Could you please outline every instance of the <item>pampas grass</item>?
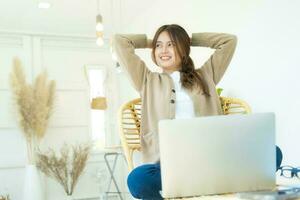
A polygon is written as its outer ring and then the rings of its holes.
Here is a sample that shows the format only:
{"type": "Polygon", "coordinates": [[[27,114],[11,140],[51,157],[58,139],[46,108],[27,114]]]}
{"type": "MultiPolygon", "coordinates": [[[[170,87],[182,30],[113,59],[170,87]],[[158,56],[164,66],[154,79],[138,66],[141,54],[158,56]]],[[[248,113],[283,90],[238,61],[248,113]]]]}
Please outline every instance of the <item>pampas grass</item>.
{"type": "Polygon", "coordinates": [[[45,72],[42,73],[36,77],[33,84],[26,83],[26,78],[22,68],[21,63],[19,59],[15,58],[13,61],[13,70],[10,75],[11,88],[13,92],[14,96],[14,100],[18,116],[19,125],[23,132],[27,142],[27,150],[29,163],[32,164],[34,163],[34,153],[38,144],[41,139],[45,134],[48,124],[48,122],[53,110],[53,105],[55,90],[55,81],[47,81],[47,76],[45,72]]]}
{"type": "Polygon", "coordinates": [[[60,156],[56,155],[55,151],[53,149],[49,149],[47,153],[37,152],[37,166],[44,174],[53,179],[57,181],[64,189],[67,195],[72,195],[75,187],[85,167],[90,153],[91,145],[89,144],[84,144],[80,145],[75,145],[71,147],[66,145],[63,146],[60,150],[60,156]]]}
{"type": "Polygon", "coordinates": [[[5,195],[7,196],[0,195],[0,200],[10,200],[10,199],[9,195],[5,195]]]}

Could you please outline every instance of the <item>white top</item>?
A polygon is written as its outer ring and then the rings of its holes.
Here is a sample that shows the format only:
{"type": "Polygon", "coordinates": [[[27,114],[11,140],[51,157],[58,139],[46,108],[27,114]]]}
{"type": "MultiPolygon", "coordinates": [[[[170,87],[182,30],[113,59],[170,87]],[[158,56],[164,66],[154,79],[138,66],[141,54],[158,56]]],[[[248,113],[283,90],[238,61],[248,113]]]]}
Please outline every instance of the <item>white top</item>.
{"type": "Polygon", "coordinates": [[[172,77],[174,84],[176,97],[175,104],[175,117],[176,119],[181,118],[191,118],[195,117],[194,109],[192,100],[185,90],[186,89],[182,87],[180,80],[180,72],[178,71],[176,71],[169,75],[172,77]]]}

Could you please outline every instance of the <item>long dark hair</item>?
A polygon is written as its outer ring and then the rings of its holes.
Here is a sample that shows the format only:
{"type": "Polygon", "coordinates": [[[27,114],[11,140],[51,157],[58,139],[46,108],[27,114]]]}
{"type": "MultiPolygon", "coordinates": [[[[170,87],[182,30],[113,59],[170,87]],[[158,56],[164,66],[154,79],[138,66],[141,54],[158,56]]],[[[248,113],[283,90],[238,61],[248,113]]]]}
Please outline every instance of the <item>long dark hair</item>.
{"type": "Polygon", "coordinates": [[[180,79],[183,87],[189,90],[197,89],[200,93],[201,89],[206,95],[210,96],[207,83],[204,78],[203,74],[199,71],[200,70],[196,71],[193,61],[190,56],[190,45],[191,43],[190,38],[186,31],[180,26],[176,24],[171,24],[169,25],[164,25],[159,28],[156,32],[152,42],[152,60],[157,64],[155,57],[155,53],[156,43],[159,36],[162,32],[166,31],[169,35],[171,39],[175,44],[175,48],[182,62],[181,61],[180,79]]]}

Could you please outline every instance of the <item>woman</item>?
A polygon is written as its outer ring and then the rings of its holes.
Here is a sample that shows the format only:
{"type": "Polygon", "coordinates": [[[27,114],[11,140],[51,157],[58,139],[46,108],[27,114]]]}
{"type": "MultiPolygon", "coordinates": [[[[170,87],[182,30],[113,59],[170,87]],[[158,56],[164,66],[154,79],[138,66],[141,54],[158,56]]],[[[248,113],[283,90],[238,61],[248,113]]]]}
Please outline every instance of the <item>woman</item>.
{"type": "Polygon", "coordinates": [[[193,33],[191,38],[181,26],[174,24],[161,26],[157,31],[152,41],[147,39],[146,35],[115,35],[113,39],[113,46],[119,62],[126,72],[130,79],[134,87],[140,94],[142,102],[141,140],[143,160],[145,164],[134,169],[128,176],[128,186],[131,193],[135,198],[142,199],[162,199],[160,194],[161,186],[158,140],[158,120],[165,119],[183,118],[214,115],[221,115],[222,111],[219,97],[216,91],[216,86],[224,74],[231,60],[236,46],[237,40],[236,36],[222,33],[193,33]],[[190,55],[190,46],[200,46],[214,48],[215,52],[201,68],[196,69],[190,55]],[[152,59],[158,66],[162,68],[162,73],[151,72],[140,58],[135,53],[135,48],[152,48],[152,59]]]}

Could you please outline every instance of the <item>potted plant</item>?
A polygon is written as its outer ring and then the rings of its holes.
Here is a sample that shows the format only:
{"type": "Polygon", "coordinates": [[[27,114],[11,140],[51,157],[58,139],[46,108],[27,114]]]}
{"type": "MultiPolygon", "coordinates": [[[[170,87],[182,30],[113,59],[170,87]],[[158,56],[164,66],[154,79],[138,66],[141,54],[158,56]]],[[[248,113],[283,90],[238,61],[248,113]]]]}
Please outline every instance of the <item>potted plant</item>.
{"type": "Polygon", "coordinates": [[[60,155],[56,154],[54,150],[50,148],[47,152],[44,153],[40,151],[37,154],[37,167],[47,176],[57,181],[63,188],[65,192],[68,197],[68,199],[72,199],[72,196],[76,185],[85,167],[90,153],[91,146],[88,142],[88,144],[75,145],[71,146],[65,145],[60,149],[60,155]]]}
{"type": "Polygon", "coordinates": [[[41,200],[44,198],[39,175],[36,168],[35,153],[41,140],[44,136],[47,129],[48,123],[53,110],[53,106],[55,91],[55,83],[53,80],[48,82],[46,73],[44,72],[37,76],[32,84],[26,82],[26,78],[19,59],[15,58],[13,61],[13,69],[10,75],[10,80],[13,97],[20,129],[21,129],[26,140],[28,162],[25,171],[25,178],[23,200],[41,200]]]}

